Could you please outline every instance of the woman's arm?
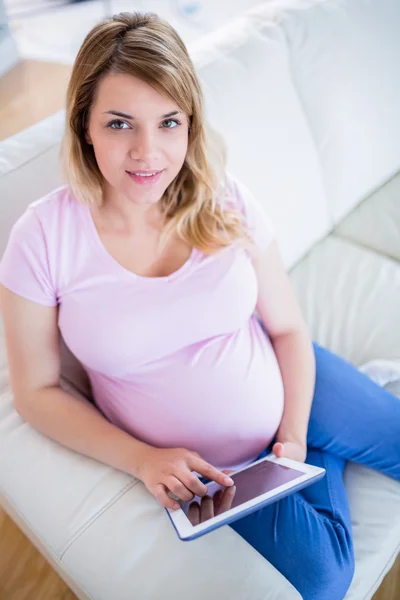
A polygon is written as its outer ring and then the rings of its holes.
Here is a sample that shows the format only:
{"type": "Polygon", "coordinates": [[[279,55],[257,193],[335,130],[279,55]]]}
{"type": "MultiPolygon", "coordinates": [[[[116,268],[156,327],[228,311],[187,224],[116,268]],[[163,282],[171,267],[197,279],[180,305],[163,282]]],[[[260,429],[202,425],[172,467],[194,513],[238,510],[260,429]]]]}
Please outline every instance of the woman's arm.
{"type": "Polygon", "coordinates": [[[284,387],[284,411],[277,435],[278,444],[274,444],[274,452],[279,456],[284,455],[297,460],[305,461],[308,424],[315,383],[315,359],[311,340],[299,305],[282,261],[276,242],[274,240],[262,255],[252,260],[256,271],[259,289],[257,310],[269,334],[280,366],[284,387]]]}
{"type": "Polygon", "coordinates": [[[148,446],[108,422],[94,406],[69,394],[60,388],[60,372],[59,335],[57,323],[57,308],[44,306],[27,300],[0,285],[0,304],[4,322],[10,377],[15,407],[24,419],[44,434],[65,446],[136,477],[148,446]]]}

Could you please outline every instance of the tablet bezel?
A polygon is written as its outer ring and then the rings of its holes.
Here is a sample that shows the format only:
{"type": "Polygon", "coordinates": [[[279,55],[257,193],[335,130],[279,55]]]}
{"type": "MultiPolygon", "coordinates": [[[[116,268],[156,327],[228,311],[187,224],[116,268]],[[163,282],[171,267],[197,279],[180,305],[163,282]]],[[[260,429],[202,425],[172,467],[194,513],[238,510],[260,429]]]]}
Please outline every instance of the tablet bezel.
{"type": "Polygon", "coordinates": [[[320,478],[325,473],[325,469],[286,458],[278,458],[272,452],[270,454],[242,468],[235,471],[230,474],[232,476],[253,466],[264,461],[268,461],[292,468],[298,471],[302,471],[303,475],[297,478],[244,503],[234,508],[220,514],[197,525],[193,526],[184,512],[181,508],[174,510],[165,508],[178,536],[183,542],[195,538],[209,530],[212,530],[222,525],[233,517],[240,513],[248,513],[250,509],[257,505],[262,504],[276,496],[280,496],[289,489],[298,487],[305,482],[316,477],[320,478]]]}

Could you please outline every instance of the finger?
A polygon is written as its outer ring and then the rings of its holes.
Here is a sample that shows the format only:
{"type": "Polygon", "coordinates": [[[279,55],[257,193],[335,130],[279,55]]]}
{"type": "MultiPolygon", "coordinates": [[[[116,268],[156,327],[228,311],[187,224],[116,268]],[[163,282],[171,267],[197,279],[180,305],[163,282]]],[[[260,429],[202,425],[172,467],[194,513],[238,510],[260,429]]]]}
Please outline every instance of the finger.
{"type": "Polygon", "coordinates": [[[234,470],[232,470],[226,469],[228,470],[224,470],[221,472],[228,475],[234,472],[232,471],[234,470]]]}
{"type": "Polygon", "coordinates": [[[193,456],[190,462],[190,468],[195,471],[199,473],[208,479],[216,482],[224,486],[228,486],[233,485],[233,480],[229,476],[225,475],[217,469],[202,459],[197,457],[193,456]]]}
{"type": "Polygon", "coordinates": [[[155,497],[161,505],[172,510],[175,510],[181,507],[180,506],[179,503],[168,495],[166,486],[160,483],[155,486],[152,492],[155,497]]]}
{"type": "Polygon", "coordinates": [[[188,518],[192,525],[195,526],[199,524],[200,522],[200,508],[199,503],[195,501],[190,504],[188,511],[188,518]]]}
{"type": "Polygon", "coordinates": [[[232,489],[230,488],[225,488],[217,490],[213,496],[214,509],[214,513],[215,515],[219,514],[219,509],[222,496],[226,489],[232,489]]]}
{"type": "Polygon", "coordinates": [[[282,457],[284,454],[284,447],[282,443],[276,443],[273,447],[273,451],[276,456],[278,457],[282,457]]]}
{"type": "Polygon", "coordinates": [[[207,493],[207,486],[203,483],[200,480],[196,475],[187,469],[186,470],[178,473],[179,478],[186,487],[189,490],[195,495],[201,497],[205,496],[207,493]]]}
{"type": "Polygon", "coordinates": [[[210,496],[206,496],[201,500],[200,511],[200,522],[203,522],[209,519],[214,517],[214,505],[211,497],[210,496]]]}
{"type": "Polygon", "coordinates": [[[168,489],[179,498],[185,501],[189,501],[193,499],[194,495],[178,478],[172,475],[165,479],[165,482],[168,489]]]}
{"type": "Polygon", "coordinates": [[[234,485],[224,490],[219,507],[219,511],[218,514],[219,514],[231,509],[233,500],[235,496],[237,487],[234,485]]]}

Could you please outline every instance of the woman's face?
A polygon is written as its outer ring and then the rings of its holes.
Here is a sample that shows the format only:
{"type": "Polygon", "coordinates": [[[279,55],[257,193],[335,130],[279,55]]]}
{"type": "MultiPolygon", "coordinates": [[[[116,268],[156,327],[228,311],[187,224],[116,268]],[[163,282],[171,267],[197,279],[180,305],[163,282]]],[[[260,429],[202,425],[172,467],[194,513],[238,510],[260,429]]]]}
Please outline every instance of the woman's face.
{"type": "Polygon", "coordinates": [[[98,166],[105,180],[117,195],[137,204],[152,204],[160,200],[164,192],[180,171],[186,156],[188,144],[188,118],[171,100],[160,94],[148,84],[137,78],[126,74],[109,74],[100,80],[95,101],[91,108],[87,138],[93,146],[98,166]],[[152,173],[159,172],[154,176],[148,177],[142,176],[144,172],[152,173]]]}

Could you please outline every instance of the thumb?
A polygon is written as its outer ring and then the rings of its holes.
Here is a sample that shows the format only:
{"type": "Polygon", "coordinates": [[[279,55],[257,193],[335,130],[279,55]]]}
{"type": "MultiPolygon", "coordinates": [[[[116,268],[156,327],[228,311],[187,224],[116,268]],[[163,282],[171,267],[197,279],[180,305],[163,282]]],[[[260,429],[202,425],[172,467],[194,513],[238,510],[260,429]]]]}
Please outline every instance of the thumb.
{"type": "Polygon", "coordinates": [[[278,457],[280,457],[284,456],[284,444],[277,442],[279,443],[275,443],[272,449],[274,454],[278,457]]]}

